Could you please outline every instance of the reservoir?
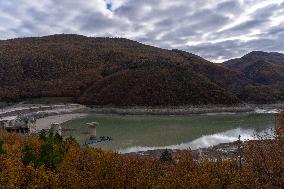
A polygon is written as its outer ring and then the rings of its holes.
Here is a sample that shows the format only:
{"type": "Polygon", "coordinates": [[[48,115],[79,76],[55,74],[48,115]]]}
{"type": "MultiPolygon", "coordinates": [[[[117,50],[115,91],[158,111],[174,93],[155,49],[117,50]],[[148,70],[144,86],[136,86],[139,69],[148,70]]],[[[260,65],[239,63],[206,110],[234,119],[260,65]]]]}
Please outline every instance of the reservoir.
{"type": "Polygon", "coordinates": [[[92,145],[94,147],[125,153],[159,149],[194,149],[207,147],[223,143],[231,142],[237,140],[240,134],[242,140],[248,140],[255,139],[259,135],[270,134],[275,125],[275,121],[274,114],[249,113],[227,114],[211,114],[180,116],[159,116],[147,115],[143,116],[133,115],[102,115],[89,113],[86,117],[74,119],[63,123],[62,127],[67,130],[62,134],[67,137],[71,135],[77,139],[82,144],[89,139],[89,129],[86,123],[93,122],[98,122],[97,133],[98,136],[110,136],[113,140],[92,145]]]}

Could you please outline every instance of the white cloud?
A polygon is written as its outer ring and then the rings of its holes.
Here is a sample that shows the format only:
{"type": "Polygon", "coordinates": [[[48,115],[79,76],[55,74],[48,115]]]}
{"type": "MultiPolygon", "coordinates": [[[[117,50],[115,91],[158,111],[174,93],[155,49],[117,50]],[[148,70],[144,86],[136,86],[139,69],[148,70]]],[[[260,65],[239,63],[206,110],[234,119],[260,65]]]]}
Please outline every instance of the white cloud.
{"type": "Polygon", "coordinates": [[[283,47],[282,43],[284,28],[284,0],[221,0],[217,1],[213,0],[200,0],[196,1],[180,0],[175,1],[167,0],[90,0],[86,1],[70,0],[10,0],[8,1],[0,1],[0,38],[4,39],[16,37],[31,36],[39,36],[57,33],[74,33],[92,36],[108,36],[125,37],[145,43],[165,48],[178,48],[192,52],[214,61],[220,61],[241,55],[249,51],[254,50],[282,51],[283,47]]]}

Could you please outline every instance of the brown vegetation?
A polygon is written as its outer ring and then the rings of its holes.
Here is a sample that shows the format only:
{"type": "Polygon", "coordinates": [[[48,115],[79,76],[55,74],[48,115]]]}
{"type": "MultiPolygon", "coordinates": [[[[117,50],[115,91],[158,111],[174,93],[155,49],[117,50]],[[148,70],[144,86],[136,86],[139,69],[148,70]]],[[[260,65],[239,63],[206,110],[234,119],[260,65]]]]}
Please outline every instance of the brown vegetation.
{"type": "Polygon", "coordinates": [[[76,97],[81,103],[101,105],[143,105],[148,106],[163,105],[220,104],[234,104],[243,101],[248,101],[265,103],[283,99],[283,92],[279,86],[283,79],[279,71],[274,71],[269,74],[257,71],[252,77],[248,77],[246,73],[235,71],[210,62],[198,56],[178,50],[167,50],[145,45],[131,40],[114,38],[94,38],[75,35],[54,35],[37,38],[26,38],[0,41],[0,100],[19,100],[36,97],[76,97]],[[261,83],[256,81],[263,79],[267,82],[261,83]]]}
{"type": "Polygon", "coordinates": [[[242,99],[246,99],[246,101],[254,100],[259,102],[272,101],[278,99],[283,99],[284,87],[283,89],[284,83],[284,55],[279,53],[269,53],[257,51],[248,54],[240,58],[227,61],[222,64],[225,67],[240,73],[243,73],[246,78],[258,84],[258,85],[252,87],[250,86],[246,89],[242,95],[242,99]]]}
{"type": "MultiPolygon", "coordinates": [[[[284,139],[277,134],[275,139],[266,139],[238,144],[239,148],[236,154],[225,158],[218,155],[218,153],[212,153],[208,156],[204,156],[198,159],[193,159],[191,152],[188,150],[178,152],[173,158],[167,151],[161,158],[157,158],[144,156],[122,155],[111,152],[105,152],[101,150],[88,147],[82,148],[71,138],[67,139],[63,141],[58,135],[54,136],[45,136],[41,133],[40,138],[31,136],[29,137],[22,137],[15,134],[10,134],[2,131],[0,134],[1,145],[0,154],[0,185],[6,188],[121,188],[279,188],[283,188],[284,184],[284,139]]],[[[283,127],[284,117],[284,112],[278,118],[278,128],[283,127]]]]}

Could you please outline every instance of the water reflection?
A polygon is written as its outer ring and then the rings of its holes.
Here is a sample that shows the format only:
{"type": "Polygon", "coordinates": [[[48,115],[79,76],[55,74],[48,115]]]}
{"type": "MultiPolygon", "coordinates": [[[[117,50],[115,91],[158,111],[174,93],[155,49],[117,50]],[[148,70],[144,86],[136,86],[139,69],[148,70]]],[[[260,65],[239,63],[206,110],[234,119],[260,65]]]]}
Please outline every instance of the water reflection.
{"type": "Polygon", "coordinates": [[[137,146],[118,150],[119,153],[127,153],[143,151],[161,149],[189,149],[189,148],[193,150],[200,148],[204,148],[216,145],[223,143],[233,142],[237,140],[238,140],[239,135],[241,135],[241,139],[242,141],[249,140],[255,140],[259,138],[256,136],[272,136],[273,132],[274,131],[270,128],[261,131],[257,131],[254,129],[249,129],[235,128],[237,129],[232,129],[225,132],[218,133],[216,134],[203,136],[190,142],[178,144],[177,145],[161,146],[148,147],[144,146],[137,146]]]}

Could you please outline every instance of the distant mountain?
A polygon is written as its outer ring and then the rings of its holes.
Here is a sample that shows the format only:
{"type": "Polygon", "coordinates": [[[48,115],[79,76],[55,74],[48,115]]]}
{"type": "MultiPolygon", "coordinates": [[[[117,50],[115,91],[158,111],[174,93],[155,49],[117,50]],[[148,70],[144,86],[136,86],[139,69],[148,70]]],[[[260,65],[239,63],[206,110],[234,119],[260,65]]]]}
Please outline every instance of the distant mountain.
{"type": "Polygon", "coordinates": [[[244,56],[243,57],[229,60],[222,64],[228,68],[230,68],[236,70],[241,69],[245,67],[249,64],[253,62],[262,61],[268,62],[274,64],[282,66],[284,66],[284,54],[275,52],[268,52],[258,51],[254,51],[250,53],[249,53],[244,56]]]}
{"type": "Polygon", "coordinates": [[[266,85],[270,85],[277,84],[278,82],[282,83],[284,80],[284,54],[278,53],[268,53],[257,51],[256,51],[246,55],[241,58],[230,60],[223,63],[222,65],[227,68],[244,74],[247,78],[257,83],[266,85]]]}
{"type": "MultiPolygon", "coordinates": [[[[178,50],[166,50],[146,45],[126,39],[118,38],[95,38],[76,35],[54,35],[44,37],[15,39],[0,41],[0,100],[21,100],[26,98],[56,96],[69,96],[76,97],[78,101],[85,104],[102,105],[127,106],[133,105],[150,106],[183,105],[212,104],[233,104],[248,101],[264,103],[283,99],[283,94],[278,87],[262,82],[258,82],[254,77],[248,77],[247,73],[241,70],[237,70],[225,65],[214,64],[196,55],[178,50]]],[[[278,76],[267,82],[282,81],[278,76]]]]}
{"type": "Polygon", "coordinates": [[[279,96],[283,96],[284,90],[284,54],[278,53],[269,53],[258,51],[254,51],[240,58],[230,60],[223,63],[222,62],[222,66],[240,73],[245,75],[246,78],[254,82],[263,87],[268,87],[272,89],[270,91],[279,93],[279,96]]]}

